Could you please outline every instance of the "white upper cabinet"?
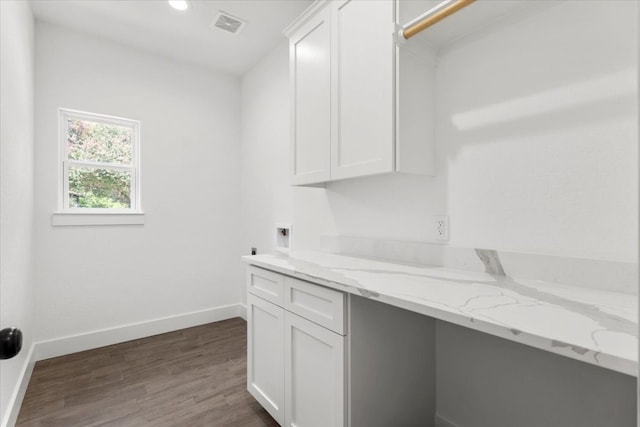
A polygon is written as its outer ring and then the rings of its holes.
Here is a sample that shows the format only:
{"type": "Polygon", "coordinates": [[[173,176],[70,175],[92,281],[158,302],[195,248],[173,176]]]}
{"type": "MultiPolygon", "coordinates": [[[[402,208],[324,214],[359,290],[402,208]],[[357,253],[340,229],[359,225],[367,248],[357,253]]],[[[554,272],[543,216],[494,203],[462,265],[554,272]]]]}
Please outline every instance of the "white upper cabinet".
{"type": "Polygon", "coordinates": [[[297,142],[292,146],[293,176],[293,184],[303,184],[330,180],[331,99],[331,87],[330,83],[331,69],[330,34],[331,36],[330,9],[326,8],[300,27],[290,39],[290,67],[292,102],[292,139],[297,142]]]}
{"type": "Polygon", "coordinates": [[[401,172],[434,175],[433,124],[433,60],[427,53],[413,51],[396,46],[395,33],[398,2],[391,0],[341,0],[329,2],[318,1],[285,31],[290,39],[293,129],[292,134],[293,185],[314,184],[347,178],[394,172],[401,172]]]}
{"type": "Polygon", "coordinates": [[[368,175],[393,171],[394,152],[393,115],[394,109],[393,76],[394,72],[393,5],[392,1],[379,1],[348,0],[334,3],[332,9],[334,35],[332,51],[335,62],[333,85],[334,90],[332,116],[335,124],[331,147],[331,178],[337,179],[368,175]]]}

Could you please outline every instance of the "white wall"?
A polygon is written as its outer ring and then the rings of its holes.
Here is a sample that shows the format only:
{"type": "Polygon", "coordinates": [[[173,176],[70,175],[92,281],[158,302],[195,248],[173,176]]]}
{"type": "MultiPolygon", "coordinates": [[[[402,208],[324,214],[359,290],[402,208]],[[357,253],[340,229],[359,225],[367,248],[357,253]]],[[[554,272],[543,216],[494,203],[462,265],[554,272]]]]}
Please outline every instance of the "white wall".
{"type": "MultiPolygon", "coordinates": [[[[36,159],[36,217],[37,252],[36,327],[38,340],[49,340],[235,304],[240,300],[239,221],[239,82],[237,78],[182,64],[121,45],[42,22],[36,22],[36,159]],[[141,120],[142,206],[146,216],[144,226],[51,227],[51,214],[57,210],[58,150],[57,127],[60,107],[141,120]]],[[[115,333],[104,339],[116,341],[133,336],[115,333]]],[[[172,321],[159,329],[185,327],[180,322],[172,321]]],[[[202,319],[214,320],[214,311],[207,314],[202,319]]],[[[92,345],[105,344],[98,338],[92,345]]]]}
{"type": "Polygon", "coordinates": [[[293,219],[295,247],[319,247],[319,235],[334,234],[417,241],[435,241],[434,214],[450,215],[450,245],[596,259],[635,262],[637,251],[637,81],[637,44],[634,2],[620,2],[613,8],[605,1],[568,2],[510,25],[478,33],[441,52],[437,70],[437,177],[377,176],[331,183],[324,189],[294,189],[287,187],[289,130],[287,81],[288,67],[285,42],[243,78],[243,219],[246,231],[245,244],[267,245],[274,220],[293,219]],[[313,203],[302,203],[302,196],[313,193],[313,203]]]}
{"type": "Polygon", "coordinates": [[[320,247],[322,231],[330,220],[330,213],[325,188],[290,187],[290,156],[288,43],[284,41],[243,77],[241,82],[242,128],[241,159],[242,237],[242,252],[247,255],[252,247],[257,247],[259,253],[273,252],[275,240],[275,223],[281,222],[294,224],[293,237],[295,249],[311,249],[320,247]]]}
{"type": "Polygon", "coordinates": [[[438,72],[438,146],[446,155],[440,159],[446,179],[447,209],[451,217],[451,244],[631,262],[637,260],[637,144],[637,41],[636,2],[568,1],[502,30],[485,33],[459,44],[441,56],[438,72]]]}
{"type": "Polygon", "coordinates": [[[34,106],[33,87],[34,60],[33,37],[33,20],[28,2],[16,1],[1,1],[0,6],[0,88],[2,95],[0,99],[0,272],[0,328],[17,327],[24,331],[23,351],[16,358],[0,361],[0,425],[11,424],[10,418],[15,418],[24,390],[20,389],[22,376],[29,375],[29,354],[34,337],[33,318],[33,268],[34,264],[33,247],[34,192],[33,171],[34,142],[33,135],[33,110],[34,106]]]}
{"type": "MultiPolygon", "coordinates": [[[[321,249],[320,236],[335,234],[404,240],[435,241],[431,216],[446,213],[450,218],[450,245],[637,263],[638,168],[637,91],[637,30],[635,2],[619,2],[613,8],[607,1],[568,1],[512,26],[477,34],[441,52],[437,72],[437,177],[401,176],[380,176],[329,183],[325,189],[288,187],[289,153],[288,61],[285,41],[242,79],[242,174],[243,246],[257,245],[262,252],[271,251],[273,222],[293,220],[294,247],[321,249]]],[[[484,394],[498,383],[520,386],[518,405],[534,401],[539,385],[528,386],[509,374],[484,375],[481,370],[494,365],[495,355],[476,354],[472,366],[466,363],[463,376],[447,361],[456,355],[470,354],[478,345],[501,351],[494,338],[479,333],[473,347],[455,339],[438,339],[438,366],[452,368],[439,373],[438,415],[465,426],[487,419],[507,423],[526,415],[531,425],[543,425],[548,413],[522,411],[523,406],[488,419],[473,402],[486,401],[484,394]],[[441,390],[444,384],[458,385],[468,391],[465,395],[441,390]],[[471,374],[477,380],[472,391],[465,384],[471,374]]],[[[534,366],[553,366],[549,372],[564,372],[563,364],[572,363],[571,372],[562,377],[565,394],[578,392],[571,384],[584,384],[582,365],[521,346],[515,347],[534,366]]],[[[633,378],[593,369],[593,375],[607,380],[603,384],[617,384],[614,390],[592,390],[591,397],[600,393],[615,404],[616,396],[627,396],[617,416],[627,421],[633,418],[632,398],[633,378]]],[[[568,394],[557,397],[564,406],[560,409],[549,399],[544,402],[570,420],[585,406],[568,394]]],[[[536,375],[525,363],[515,366],[536,375]]],[[[509,362],[511,349],[500,355],[509,362]]]]}

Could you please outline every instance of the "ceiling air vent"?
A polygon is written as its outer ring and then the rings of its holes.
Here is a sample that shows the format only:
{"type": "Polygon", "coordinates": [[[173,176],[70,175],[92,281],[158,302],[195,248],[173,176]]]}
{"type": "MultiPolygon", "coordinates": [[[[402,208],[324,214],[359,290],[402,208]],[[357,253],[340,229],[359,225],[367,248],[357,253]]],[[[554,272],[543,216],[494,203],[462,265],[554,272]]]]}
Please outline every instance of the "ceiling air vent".
{"type": "Polygon", "coordinates": [[[227,13],[222,11],[218,11],[212,23],[212,27],[216,27],[233,34],[237,34],[243,29],[247,22],[239,18],[233,16],[227,13]]]}

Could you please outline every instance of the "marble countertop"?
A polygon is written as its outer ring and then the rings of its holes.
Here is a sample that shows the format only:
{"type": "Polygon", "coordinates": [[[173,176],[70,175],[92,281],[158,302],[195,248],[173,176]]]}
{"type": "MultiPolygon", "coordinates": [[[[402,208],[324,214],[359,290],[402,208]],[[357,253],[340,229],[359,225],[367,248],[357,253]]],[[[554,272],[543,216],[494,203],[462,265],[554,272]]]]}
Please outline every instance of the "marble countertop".
{"type": "Polygon", "coordinates": [[[449,322],[636,377],[638,372],[637,309],[636,295],[583,288],[542,281],[523,280],[495,274],[481,273],[434,266],[411,265],[318,252],[297,252],[291,255],[269,254],[242,257],[247,263],[342,291],[379,301],[449,322]]]}

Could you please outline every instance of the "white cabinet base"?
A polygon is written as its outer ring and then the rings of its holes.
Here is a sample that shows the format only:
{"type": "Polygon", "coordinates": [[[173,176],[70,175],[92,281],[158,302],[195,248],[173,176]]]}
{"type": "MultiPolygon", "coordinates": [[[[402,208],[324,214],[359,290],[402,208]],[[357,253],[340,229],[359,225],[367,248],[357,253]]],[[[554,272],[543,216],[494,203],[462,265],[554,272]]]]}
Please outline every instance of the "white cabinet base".
{"type": "Polygon", "coordinates": [[[279,424],[292,427],[342,427],[346,425],[345,388],[346,384],[345,329],[345,294],[273,272],[249,266],[247,277],[247,390],[279,424]],[[283,295],[286,282],[287,297],[283,304],[283,295]],[[307,320],[293,311],[312,319],[307,320]]]}

